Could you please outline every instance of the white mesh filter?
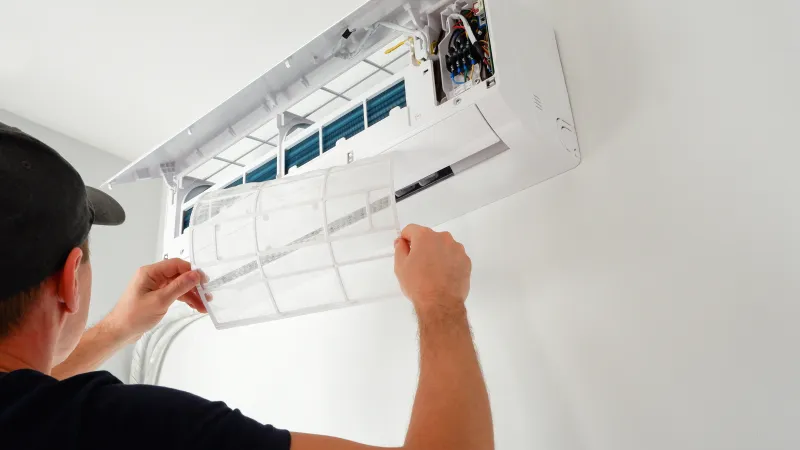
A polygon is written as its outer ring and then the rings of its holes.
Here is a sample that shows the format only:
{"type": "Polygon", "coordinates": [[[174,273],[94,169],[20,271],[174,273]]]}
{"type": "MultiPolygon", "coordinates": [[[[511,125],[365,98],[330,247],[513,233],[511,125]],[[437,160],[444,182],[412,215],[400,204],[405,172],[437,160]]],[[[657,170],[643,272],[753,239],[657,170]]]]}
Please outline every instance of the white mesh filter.
{"type": "Polygon", "coordinates": [[[393,242],[400,232],[395,202],[391,158],[383,156],[347,165],[261,183],[254,183],[203,194],[194,207],[190,230],[190,258],[193,266],[206,274],[208,281],[198,288],[216,328],[225,328],[320,311],[398,295],[400,291],[393,273],[393,242]]]}

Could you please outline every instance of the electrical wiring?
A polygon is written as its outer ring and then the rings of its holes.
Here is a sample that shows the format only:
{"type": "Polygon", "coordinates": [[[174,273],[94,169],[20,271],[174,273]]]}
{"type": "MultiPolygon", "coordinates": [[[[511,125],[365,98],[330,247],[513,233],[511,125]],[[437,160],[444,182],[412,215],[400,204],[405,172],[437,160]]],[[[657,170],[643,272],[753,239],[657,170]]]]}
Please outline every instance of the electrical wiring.
{"type": "Polygon", "coordinates": [[[452,48],[454,43],[461,35],[465,34],[465,32],[463,28],[459,29],[456,29],[451,35],[449,42],[448,47],[452,48]]]}
{"type": "Polygon", "coordinates": [[[411,54],[413,59],[417,66],[421,64],[421,61],[416,57],[416,53],[414,45],[414,38],[410,36],[407,40],[402,41],[388,49],[384,50],[384,54],[390,54],[404,45],[408,44],[411,50],[411,54]]]}
{"type": "Polygon", "coordinates": [[[481,48],[485,51],[485,54],[484,59],[488,59],[488,57],[492,54],[488,45],[481,44],[481,48]]]}
{"type": "Polygon", "coordinates": [[[450,9],[443,12],[444,22],[444,36],[439,40],[448,39],[447,52],[445,56],[445,66],[450,75],[451,81],[454,86],[487,79],[494,75],[491,47],[489,41],[489,31],[481,2],[471,3],[456,1],[450,9]]]}
{"type": "MultiPolygon", "coordinates": [[[[464,26],[464,29],[469,39],[472,44],[476,44],[478,40],[475,36],[472,29],[468,26],[464,26]]],[[[447,17],[450,19],[456,19],[461,20],[463,25],[469,24],[469,22],[463,15],[459,14],[451,14],[447,17]]],[[[450,27],[450,22],[448,19],[448,27],[450,27]]]]}
{"type": "MultiPolygon", "coordinates": [[[[452,54],[455,50],[459,50],[461,54],[461,59],[460,61],[462,66],[467,65],[465,60],[467,56],[472,59],[478,59],[478,61],[485,59],[488,55],[482,46],[480,46],[469,21],[463,14],[448,14],[447,27],[447,34],[450,35],[449,48],[449,53],[452,54]],[[470,55],[466,55],[463,48],[456,49],[454,45],[458,43],[461,32],[465,33],[471,45],[472,50],[470,55]]],[[[453,64],[458,64],[458,60],[453,64]]]]}
{"type": "Polygon", "coordinates": [[[420,25],[415,14],[414,13],[410,4],[406,3],[404,7],[410,18],[411,22],[416,30],[421,33],[424,38],[422,43],[424,48],[428,49],[430,39],[426,32],[420,25]]]}
{"type": "Polygon", "coordinates": [[[490,45],[488,40],[482,40],[478,43],[485,52],[484,56],[483,61],[488,71],[490,71],[493,75],[494,71],[493,65],[491,59],[491,54],[490,45]]]}
{"type": "MultiPolygon", "coordinates": [[[[375,24],[397,31],[414,36],[416,38],[421,40],[422,44],[422,48],[427,52],[428,44],[428,37],[422,31],[409,28],[389,22],[380,21],[375,24]]],[[[427,58],[427,55],[424,56],[427,58]]]]}
{"type": "Polygon", "coordinates": [[[402,41],[395,45],[384,51],[384,54],[389,54],[406,44],[408,42],[408,38],[407,40],[402,41]]]}
{"type": "Polygon", "coordinates": [[[384,51],[384,54],[389,54],[393,52],[404,45],[408,44],[411,50],[411,54],[416,66],[418,66],[423,63],[417,58],[414,43],[414,38],[410,36],[407,40],[402,41],[388,49],[384,51]]]}

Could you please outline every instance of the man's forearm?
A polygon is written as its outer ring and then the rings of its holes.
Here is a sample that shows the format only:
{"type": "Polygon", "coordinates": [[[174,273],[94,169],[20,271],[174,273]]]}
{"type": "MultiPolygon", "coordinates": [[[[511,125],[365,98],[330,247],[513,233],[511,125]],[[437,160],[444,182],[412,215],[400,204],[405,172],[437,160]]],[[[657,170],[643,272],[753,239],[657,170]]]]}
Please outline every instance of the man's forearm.
{"type": "Polygon", "coordinates": [[[66,360],[53,368],[51,375],[59,380],[94,370],[117,351],[127,344],[129,340],[125,335],[103,320],[85,332],[76,347],[66,360]]]}
{"type": "Polygon", "coordinates": [[[420,332],[420,380],[412,411],[411,421],[405,443],[407,449],[429,449],[490,450],[494,448],[492,419],[487,391],[474,346],[465,308],[459,307],[445,310],[440,308],[418,313],[420,332]]]}

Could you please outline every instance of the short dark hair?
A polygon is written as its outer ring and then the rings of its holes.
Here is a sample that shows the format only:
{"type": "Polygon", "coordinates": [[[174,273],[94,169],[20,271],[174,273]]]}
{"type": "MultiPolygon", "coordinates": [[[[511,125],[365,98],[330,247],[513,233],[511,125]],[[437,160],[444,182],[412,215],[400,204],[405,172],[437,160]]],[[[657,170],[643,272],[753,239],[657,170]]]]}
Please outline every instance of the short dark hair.
{"type": "MultiPolygon", "coordinates": [[[[39,295],[45,280],[33,287],[24,290],[4,299],[0,299],[0,339],[7,337],[20,323],[39,295]]],[[[87,263],[90,259],[89,243],[88,238],[79,246],[83,253],[81,263],[87,263]]]]}

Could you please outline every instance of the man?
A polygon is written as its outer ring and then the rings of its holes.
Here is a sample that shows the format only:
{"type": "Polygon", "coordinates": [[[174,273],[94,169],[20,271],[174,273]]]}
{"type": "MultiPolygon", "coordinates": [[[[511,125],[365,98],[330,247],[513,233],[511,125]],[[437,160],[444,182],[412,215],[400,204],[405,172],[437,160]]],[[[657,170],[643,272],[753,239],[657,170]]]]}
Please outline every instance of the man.
{"type": "MultiPolygon", "coordinates": [[[[88,239],[91,224],[114,225],[124,221],[124,211],[112,198],[101,192],[85,186],[78,173],[50,147],[18,130],[0,125],[0,370],[0,449],[162,449],[369,450],[373,447],[336,438],[285,431],[255,422],[220,402],[212,402],[181,391],[153,386],[124,384],[106,372],[90,372],[121,346],[134,341],[160,321],[176,298],[204,312],[195,287],[202,277],[181,259],[166,260],[140,269],[112,312],[96,326],[83,333],[87,319],[92,278],[88,239]]],[[[405,295],[412,301],[420,324],[420,376],[404,450],[493,450],[493,434],[488,397],[471,336],[464,303],[468,293],[471,263],[464,250],[449,234],[410,224],[395,243],[395,271],[405,295]]]]}

